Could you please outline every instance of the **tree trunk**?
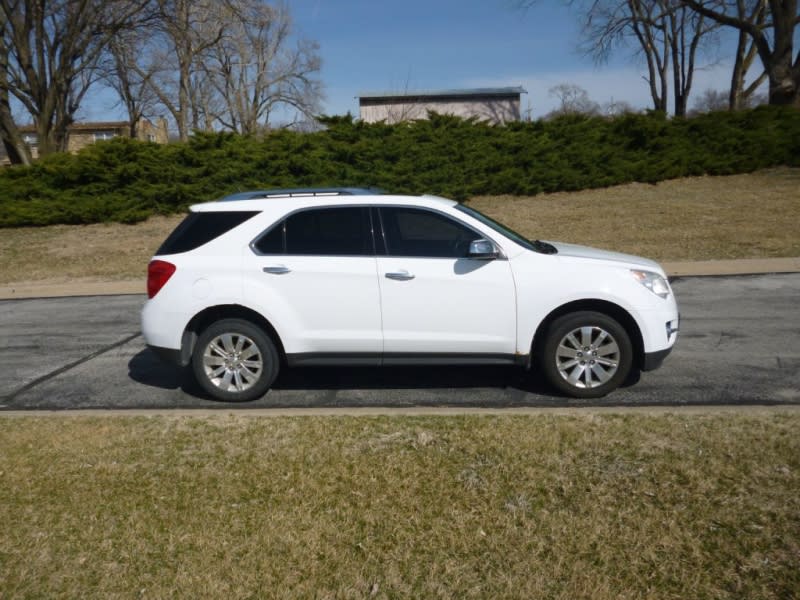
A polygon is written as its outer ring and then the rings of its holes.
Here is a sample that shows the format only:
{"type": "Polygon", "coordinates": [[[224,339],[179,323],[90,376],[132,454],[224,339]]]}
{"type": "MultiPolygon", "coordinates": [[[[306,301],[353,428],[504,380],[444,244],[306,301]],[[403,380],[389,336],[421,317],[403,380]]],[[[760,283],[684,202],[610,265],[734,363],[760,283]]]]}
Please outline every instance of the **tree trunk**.
{"type": "MultiPolygon", "coordinates": [[[[19,164],[30,165],[32,162],[31,154],[27,145],[24,141],[14,121],[10,106],[8,90],[0,82],[0,138],[2,141],[9,159],[12,164],[19,164]]],[[[2,65],[0,65],[0,79],[5,75],[2,65]]]]}
{"type": "Polygon", "coordinates": [[[13,118],[9,98],[8,48],[5,44],[3,35],[6,24],[4,14],[0,13],[0,51],[0,138],[5,148],[9,159],[12,164],[22,164],[29,165],[32,161],[30,151],[21,136],[13,118]]]}
{"type": "Polygon", "coordinates": [[[680,0],[697,12],[724,25],[735,28],[751,37],[757,49],[760,58],[769,78],[769,103],[773,105],[791,105],[800,106],[800,54],[793,64],[793,42],[798,18],[797,14],[798,0],[770,0],[769,5],[769,15],[771,34],[756,20],[758,13],[748,18],[743,14],[741,6],[737,15],[726,14],[722,5],[723,12],[716,11],[698,0],[680,0]]]}
{"type": "Polygon", "coordinates": [[[11,164],[19,164],[30,165],[32,162],[31,154],[27,145],[22,138],[13,120],[8,99],[7,93],[0,92],[0,136],[11,164]]]}
{"type": "Polygon", "coordinates": [[[789,51],[783,53],[779,56],[775,56],[773,63],[769,67],[768,71],[769,81],[769,103],[772,105],[796,105],[800,104],[800,95],[798,92],[798,81],[800,78],[799,69],[792,66],[791,47],[789,51]]]}

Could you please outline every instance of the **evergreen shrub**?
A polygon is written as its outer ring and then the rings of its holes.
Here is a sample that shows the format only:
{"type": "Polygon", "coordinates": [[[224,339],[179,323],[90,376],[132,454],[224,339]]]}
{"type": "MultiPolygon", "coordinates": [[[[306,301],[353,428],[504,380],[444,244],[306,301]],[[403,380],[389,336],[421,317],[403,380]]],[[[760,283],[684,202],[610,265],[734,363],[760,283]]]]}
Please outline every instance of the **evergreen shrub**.
{"type": "Polygon", "coordinates": [[[431,114],[430,119],[394,125],[357,123],[350,117],[324,117],[325,130],[311,134],[279,130],[261,137],[244,137],[229,133],[196,133],[188,143],[161,145],[120,138],[91,145],[75,155],[52,155],[28,167],[11,167],[0,171],[0,227],[112,221],[134,223],[151,215],[184,212],[188,206],[244,189],[313,186],[372,186],[399,193],[432,193],[462,200],[475,195],[525,195],[608,186],[636,181],[653,183],[682,176],[735,174],[778,165],[800,166],[800,111],[791,108],[761,107],[750,111],[710,113],[687,119],[669,119],[662,113],[630,114],[614,118],[567,116],[548,121],[493,126],[474,120],[431,114]]]}

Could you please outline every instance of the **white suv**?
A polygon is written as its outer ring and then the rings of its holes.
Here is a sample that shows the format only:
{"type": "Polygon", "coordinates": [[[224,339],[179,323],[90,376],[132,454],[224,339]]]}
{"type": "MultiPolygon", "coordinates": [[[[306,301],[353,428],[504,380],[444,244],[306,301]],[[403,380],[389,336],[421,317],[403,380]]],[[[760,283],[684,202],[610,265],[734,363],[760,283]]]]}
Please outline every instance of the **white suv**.
{"type": "Polygon", "coordinates": [[[142,311],[144,339],[155,352],[181,366],[189,365],[201,386],[217,400],[240,401],[258,398],[270,388],[282,365],[349,365],[536,364],[552,386],[572,397],[602,397],[623,383],[632,371],[657,369],[676,341],[679,317],[676,302],[663,269],[652,260],[572,245],[529,240],[467,206],[439,197],[386,195],[367,190],[341,189],[246,191],[215,202],[196,205],[158,250],[148,269],[148,299],[142,311]]]}

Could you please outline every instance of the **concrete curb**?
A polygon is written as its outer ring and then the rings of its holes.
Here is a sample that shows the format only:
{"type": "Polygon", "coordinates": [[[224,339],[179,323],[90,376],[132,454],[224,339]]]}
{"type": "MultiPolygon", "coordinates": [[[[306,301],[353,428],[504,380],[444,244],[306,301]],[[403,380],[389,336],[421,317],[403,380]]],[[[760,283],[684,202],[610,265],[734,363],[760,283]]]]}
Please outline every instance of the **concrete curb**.
{"type": "MultiPolygon", "coordinates": [[[[0,285],[0,300],[81,296],[140,294],[146,294],[146,283],[143,275],[142,279],[115,281],[77,280],[67,281],[16,282],[0,285]]],[[[800,257],[779,258],[663,262],[662,264],[670,277],[714,276],[746,275],[800,272],[800,257]]]]}
{"type": "Polygon", "coordinates": [[[744,275],[800,272],[800,257],[789,257],[785,258],[769,258],[701,261],[680,261],[666,262],[662,264],[670,277],[744,275]]]}
{"type": "Polygon", "coordinates": [[[190,418],[291,417],[374,417],[378,416],[443,417],[472,415],[477,416],[569,416],[573,417],[624,414],[632,414],[657,416],[661,415],[778,414],[800,414],[800,405],[780,404],[771,405],[745,404],[741,405],[642,406],[572,407],[526,407],[488,408],[444,406],[440,407],[335,407],[313,408],[264,408],[252,409],[244,407],[233,409],[224,406],[217,409],[200,408],[196,409],[79,409],[57,410],[0,410],[0,418],[81,417],[153,417],[190,418]]]}

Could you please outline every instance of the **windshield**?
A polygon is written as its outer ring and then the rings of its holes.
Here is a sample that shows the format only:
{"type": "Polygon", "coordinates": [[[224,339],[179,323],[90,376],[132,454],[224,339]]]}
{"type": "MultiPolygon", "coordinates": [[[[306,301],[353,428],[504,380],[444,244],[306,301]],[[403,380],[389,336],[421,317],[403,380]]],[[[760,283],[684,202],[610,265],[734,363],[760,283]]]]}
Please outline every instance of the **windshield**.
{"type": "Polygon", "coordinates": [[[556,252],[555,248],[549,244],[542,243],[537,240],[533,241],[529,240],[517,232],[472,208],[462,204],[458,204],[455,208],[467,214],[523,247],[532,251],[549,254],[556,252]]]}

